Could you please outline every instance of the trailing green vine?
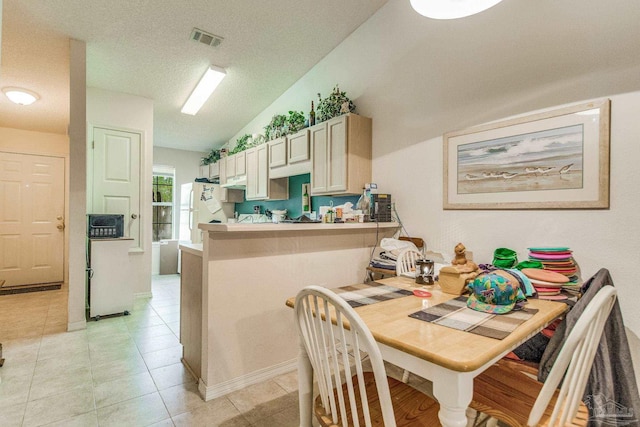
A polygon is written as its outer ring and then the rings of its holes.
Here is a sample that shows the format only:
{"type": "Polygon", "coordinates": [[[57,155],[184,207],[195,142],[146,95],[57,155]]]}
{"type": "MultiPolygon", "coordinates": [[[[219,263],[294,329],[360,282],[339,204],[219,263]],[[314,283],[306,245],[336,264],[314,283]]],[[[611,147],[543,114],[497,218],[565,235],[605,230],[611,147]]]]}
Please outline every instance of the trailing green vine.
{"type": "Polygon", "coordinates": [[[269,124],[264,128],[265,132],[265,137],[268,141],[279,137],[285,135],[283,128],[287,120],[287,116],[283,115],[274,115],[271,120],[269,124]]]}
{"type": "MultiPolygon", "coordinates": [[[[305,114],[301,111],[289,111],[287,115],[278,114],[274,115],[268,125],[264,127],[264,136],[258,134],[254,139],[250,134],[246,134],[237,139],[235,146],[227,154],[232,155],[238,153],[252,147],[273,139],[295,133],[308,126],[305,114]]],[[[346,92],[340,90],[337,84],[330,95],[323,99],[318,92],[318,100],[316,110],[316,123],[322,122],[345,113],[354,112],[356,107],[352,101],[346,96],[346,92]]],[[[221,156],[221,149],[215,149],[210,152],[208,156],[201,158],[201,165],[206,165],[217,162],[221,156]]]]}
{"type": "Polygon", "coordinates": [[[318,103],[316,113],[316,119],[317,123],[323,122],[339,115],[355,111],[355,104],[346,96],[346,92],[340,91],[338,85],[336,85],[333,92],[326,98],[322,99],[320,93],[318,93],[318,103]]]}
{"type": "Polygon", "coordinates": [[[305,127],[305,116],[303,112],[294,111],[290,111],[286,121],[286,134],[292,134],[297,132],[305,127]]]}
{"type": "Polygon", "coordinates": [[[233,149],[229,151],[229,155],[232,155],[240,152],[245,150],[250,147],[249,146],[249,141],[251,137],[251,135],[250,134],[246,134],[241,137],[237,139],[236,144],[233,149]]]}
{"type": "Polygon", "coordinates": [[[221,156],[220,153],[220,149],[212,149],[208,154],[206,157],[202,157],[201,160],[200,164],[204,166],[205,165],[207,165],[215,163],[220,160],[221,156]]]}

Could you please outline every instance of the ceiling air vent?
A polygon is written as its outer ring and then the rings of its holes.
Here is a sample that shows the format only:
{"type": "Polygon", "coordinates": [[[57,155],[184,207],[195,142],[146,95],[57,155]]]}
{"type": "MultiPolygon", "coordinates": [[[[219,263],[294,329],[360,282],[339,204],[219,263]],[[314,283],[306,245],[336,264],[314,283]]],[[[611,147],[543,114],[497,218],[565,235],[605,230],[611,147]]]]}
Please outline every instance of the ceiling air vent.
{"type": "Polygon", "coordinates": [[[212,47],[216,47],[222,42],[223,38],[196,28],[193,28],[190,39],[194,41],[199,42],[212,47]]]}

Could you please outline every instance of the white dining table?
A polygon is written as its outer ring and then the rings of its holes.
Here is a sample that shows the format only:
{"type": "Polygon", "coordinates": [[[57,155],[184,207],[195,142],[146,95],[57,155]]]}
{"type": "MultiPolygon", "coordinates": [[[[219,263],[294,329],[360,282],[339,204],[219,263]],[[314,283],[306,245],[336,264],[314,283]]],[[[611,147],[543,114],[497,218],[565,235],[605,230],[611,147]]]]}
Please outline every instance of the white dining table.
{"type": "MultiPolygon", "coordinates": [[[[526,306],[539,311],[501,340],[454,329],[409,317],[409,314],[457,297],[441,291],[436,284],[430,291],[432,296],[424,299],[412,295],[359,307],[355,309],[369,329],[379,345],[384,360],[433,382],[433,395],[440,404],[439,418],[443,427],[463,427],[467,425],[466,410],[472,399],[474,378],[547,325],[566,311],[566,304],[557,302],[531,298],[526,306]]],[[[298,368],[300,415],[300,426],[311,427],[313,395],[313,371],[304,346],[301,342],[299,351],[298,368]]],[[[412,279],[404,277],[394,277],[377,281],[387,285],[411,290],[417,287],[412,279]]],[[[294,306],[295,296],[285,302],[290,307],[294,306]]]]}

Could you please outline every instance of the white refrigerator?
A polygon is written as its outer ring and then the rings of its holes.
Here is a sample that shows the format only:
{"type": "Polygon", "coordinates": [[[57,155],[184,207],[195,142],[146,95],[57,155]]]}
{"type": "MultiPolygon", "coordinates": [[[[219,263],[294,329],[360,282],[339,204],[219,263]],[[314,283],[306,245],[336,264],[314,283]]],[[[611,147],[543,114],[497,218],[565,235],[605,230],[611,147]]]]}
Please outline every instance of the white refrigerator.
{"type": "Polygon", "coordinates": [[[225,223],[228,218],[233,218],[234,214],[234,203],[221,202],[221,193],[223,189],[217,184],[193,182],[181,185],[180,206],[180,217],[179,240],[194,243],[202,243],[202,232],[198,228],[198,223],[206,223],[215,220],[225,223]]]}

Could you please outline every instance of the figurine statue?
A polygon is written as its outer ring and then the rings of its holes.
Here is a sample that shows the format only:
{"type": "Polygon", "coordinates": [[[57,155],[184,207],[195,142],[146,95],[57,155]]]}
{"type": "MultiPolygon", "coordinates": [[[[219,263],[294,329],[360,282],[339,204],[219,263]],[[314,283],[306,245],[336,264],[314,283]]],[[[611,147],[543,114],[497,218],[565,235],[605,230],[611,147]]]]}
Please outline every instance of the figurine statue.
{"type": "Polygon", "coordinates": [[[458,243],[454,249],[455,256],[451,263],[460,273],[469,273],[474,272],[478,270],[478,266],[472,260],[467,260],[466,255],[466,247],[462,243],[458,243]]]}

